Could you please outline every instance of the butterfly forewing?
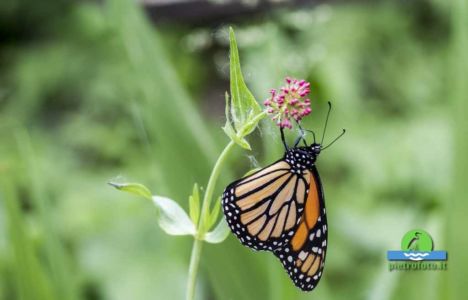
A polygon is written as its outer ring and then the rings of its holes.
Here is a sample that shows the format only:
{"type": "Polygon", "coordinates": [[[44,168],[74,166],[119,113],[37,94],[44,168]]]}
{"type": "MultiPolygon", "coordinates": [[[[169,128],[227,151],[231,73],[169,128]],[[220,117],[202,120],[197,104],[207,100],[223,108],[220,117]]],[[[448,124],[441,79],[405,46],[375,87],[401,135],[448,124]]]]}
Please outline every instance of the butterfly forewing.
{"type": "Polygon", "coordinates": [[[296,172],[292,170],[290,164],[283,160],[279,160],[269,166],[230,184],[223,193],[222,204],[225,216],[231,229],[243,244],[256,250],[273,250],[283,245],[289,241],[296,228],[305,204],[311,177],[310,171],[296,172]]]}

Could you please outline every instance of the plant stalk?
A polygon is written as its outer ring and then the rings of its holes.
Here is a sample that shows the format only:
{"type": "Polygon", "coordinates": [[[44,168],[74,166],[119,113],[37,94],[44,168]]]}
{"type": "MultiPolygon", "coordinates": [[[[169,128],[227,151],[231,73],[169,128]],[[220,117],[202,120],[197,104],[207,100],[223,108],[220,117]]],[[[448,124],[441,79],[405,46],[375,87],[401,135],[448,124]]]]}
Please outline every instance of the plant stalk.
{"type": "Polygon", "coordinates": [[[195,237],[192,249],[188,275],[186,300],[193,300],[195,295],[196,278],[197,276],[198,268],[201,256],[201,252],[203,243],[204,242],[197,237],[195,237]]]}
{"type": "Polygon", "coordinates": [[[204,235],[206,232],[206,221],[209,214],[210,205],[213,197],[213,193],[223,165],[225,162],[228,155],[235,145],[234,141],[230,141],[219,156],[211,173],[203,199],[199,223],[197,225],[197,231],[192,248],[191,256],[188,275],[187,288],[186,300],[193,300],[195,295],[196,278],[200,261],[204,235]]]}
{"type": "Polygon", "coordinates": [[[209,214],[210,205],[213,197],[213,193],[223,165],[228,155],[232,149],[235,145],[234,141],[230,141],[224,149],[218,158],[212,171],[209,179],[203,199],[201,212],[200,217],[201,215],[198,226],[199,232],[202,238],[205,232],[206,232],[205,223],[209,214]]]}

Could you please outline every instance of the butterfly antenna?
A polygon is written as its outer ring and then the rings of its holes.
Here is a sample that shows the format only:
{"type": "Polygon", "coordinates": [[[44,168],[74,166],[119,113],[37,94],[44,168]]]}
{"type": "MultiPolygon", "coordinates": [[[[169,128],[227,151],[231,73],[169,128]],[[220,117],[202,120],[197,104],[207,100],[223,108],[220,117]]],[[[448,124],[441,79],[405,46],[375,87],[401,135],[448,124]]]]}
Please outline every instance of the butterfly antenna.
{"type": "Polygon", "coordinates": [[[332,102],[328,101],[328,105],[329,107],[326,118],[323,132],[322,137],[320,144],[323,144],[325,134],[327,127],[328,121],[332,106],[331,107],[331,103],[332,102]]]}
{"type": "Polygon", "coordinates": [[[305,131],[306,131],[312,134],[314,142],[315,145],[316,142],[316,136],[314,132],[315,131],[305,129],[305,131]]]}
{"type": "Polygon", "coordinates": [[[342,133],[337,137],[330,143],[326,146],[321,149],[322,150],[324,150],[329,147],[334,143],[346,133],[346,131],[347,130],[343,129],[342,133]]]}

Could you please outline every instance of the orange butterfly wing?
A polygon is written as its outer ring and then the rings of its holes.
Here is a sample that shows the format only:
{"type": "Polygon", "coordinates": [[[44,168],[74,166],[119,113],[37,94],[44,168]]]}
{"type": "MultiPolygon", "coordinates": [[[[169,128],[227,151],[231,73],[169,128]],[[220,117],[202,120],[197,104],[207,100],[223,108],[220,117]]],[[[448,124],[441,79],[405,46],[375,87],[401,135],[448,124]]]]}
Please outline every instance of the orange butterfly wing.
{"type": "Polygon", "coordinates": [[[222,197],[222,207],[228,223],[232,231],[244,245],[256,250],[264,250],[271,251],[279,258],[295,285],[305,291],[310,291],[316,287],[322,275],[324,266],[327,246],[327,223],[323,192],[319,175],[315,166],[305,168],[299,164],[292,168],[288,159],[282,159],[251,175],[233,182],[225,190],[222,197]]]}
{"type": "Polygon", "coordinates": [[[327,222],[322,187],[318,173],[315,167],[312,170],[312,179],[310,185],[304,212],[300,220],[300,222],[292,238],[289,243],[274,250],[275,255],[280,259],[284,267],[295,284],[297,286],[303,290],[310,291],[316,287],[322,275],[325,261],[327,246],[327,222]]]}
{"type": "Polygon", "coordinates": [[[304,205],[311,176],[310,171],[306,170],[302,173],[294,173],[289,164],[283,160],[279,160],[271,165],[251,175],[234,182],[226,188],[222,198],[222,205],[228,224],[233,232],[243,244],[255,250],[274,250],[289,242],[296,229],[300,215],[304,209],[304,205]]]}

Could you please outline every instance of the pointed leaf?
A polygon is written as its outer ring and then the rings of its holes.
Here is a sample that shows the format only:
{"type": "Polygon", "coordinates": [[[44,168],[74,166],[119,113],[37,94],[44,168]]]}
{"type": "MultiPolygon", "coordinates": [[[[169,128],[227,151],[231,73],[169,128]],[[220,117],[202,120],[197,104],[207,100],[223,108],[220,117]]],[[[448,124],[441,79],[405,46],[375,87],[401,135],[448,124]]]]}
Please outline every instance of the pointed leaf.
{"type": "Polygon", "coordinates": [[[249,116],[255,116],[261,112],[261,108],[246,85],[241,71],[239,55],[234,32],[232,28],[230,28],[230,83],[231,105],[230,110],[233,123],[236,130],[242,127],[245,122],[249,119],[249,116]]]}
{"type": "MultiPolygon", "coordinates": [[[[234,132],[235,134],[235,131],[232,126],[233,126],[233,123],[231,119],[230,102],[229,103],[230,97],[229,99],[229,95],[226,91],[225,96],[225,111],[226,123],[224,127],[223,126],[224,131],[228,130],[234,132]]],[[[228,135],[229,137],[229,134],[228,135]]]]}
{"type": "Polygon", "coordinates": [[[159,213],[160,211],[158,222],[160,227],[167,233],[171,235],[195,235],[196,231],[196,227],[184,210],[180,207],[178,203],[168,198],[159,196],[153,196],[152,198],[155,205],[159,208],[159,213]]]}
{"type": "Polygon", "coordinates": [[[249,118],[247,122],[243,124],[242,128],[240,128],[237,135],[243,137],[248,135],[254,131],[258,124],[260,120],[267,116],[266,112],[261,112],[261,113],[249,118]]]}
{"type": "Polygon", "coordinates": [[[209,232],[204,236],[204,240],[208,242],[213,244],[222,242],[228,237],[230,230],[224,218],[222,218],[219,222],[218,224],[213,231],[209,232]]]}
{"type": "Polygon", "coordinates": [[[151,199],[151,193],[149,189],[145,186],[141,184],[137,183],[119,183],[109,182],[108,184],[114,187],[119,190],[131,193],[140,196],[142,196],[148,199],[151,199]]]}
{"type": "Polygon", "coordinates": [[[213,208],[208,218],[207,225],[207,230],[211,229],[211,228],[215,223],[218,217],[219,213],[221,209],[221,198],[219,197],[215,203],[213,208]]]}
{"type": "Polygon", "coordinates": [[[251,150],[249,143],[243,138],[254,131],[260,120],[266,116],[250,91],[245,84],[241,70],[238,50],[233,29],[230,27],[230,84],[231,98],[226,92],[226,105],[225,107],[226,123],[223,129],[230,139],[244,149],[251,150]]]}
{"type": "Polygon", "coordinates": [[[243,138],[239,137],[239,135],[233,127],[231,118],[231,114],[229,110],[230,103],[229,102],[229,96],[226,92],[225,96],[226,102],[225,107],[226,123],[224,127],[222,128],[223,130],[230,139],[241,147],[247,150],[251,150],[250,144],[243,138]]]}
{"type": "Polygon", "coordinates": [[[247,150],[251,150],[251,147],[249,143],[243,138],[238,137],[237,135],[230,124],[226,123],[225,127],[223,127],[224,132],[225,132],[232,141],[241,147],[247,150]]]}
{"type": "Polygon", "coordinates": [[[200,201],[198,185],[196,183],[193,188],[193,190],[192,194],[189,198],[189,209],[190,217],[194,224],[197,224],[199,219],[200,213],[200,201]]]}

